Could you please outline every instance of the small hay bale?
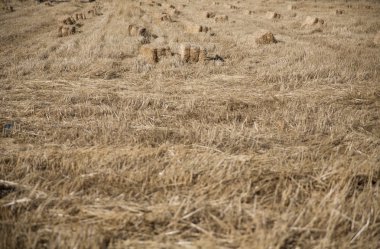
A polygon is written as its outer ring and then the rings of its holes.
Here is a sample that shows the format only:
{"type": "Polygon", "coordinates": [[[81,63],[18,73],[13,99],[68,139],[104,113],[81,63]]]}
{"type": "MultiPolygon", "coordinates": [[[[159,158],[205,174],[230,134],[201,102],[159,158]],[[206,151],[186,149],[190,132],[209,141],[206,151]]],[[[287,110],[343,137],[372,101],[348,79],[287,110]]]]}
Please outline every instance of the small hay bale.
{"type": "Polygon", "coordinates": [[[214,18],[216,15],[216,13],[214,12],[205,12],[205,17],[208,18],[214,18]]]}
{"type": "Polygon", "coordinates": [[[229,5],[228,7],[231,9],[238,9],[238,7],[234,5],[229,5]]]}
{"type": "Polygon", "coordinates": [[[228,17],[227,15],[217,15],[219,16],[215,16],[215,22],[219,23],[223,22],[227,22],[229,18],[228,17]]]}
{"type": "Polygon", "coordinates": [[[203,62],[207,60],[208,59],[207,54],[207,49],[205,48],[200,48],[199,57],[198,61],[199,60],[201,62],[203,62]]]}
{"type": "Polygon", "coordinates": [[[191,46],[188,44],[181,44],[179,49],[179,53],[180,55],[181,61],[185,62],[189,62],[190,58],[190,52],[191,46]]]}
{"type": "Polygon", "coordinates": [[[146,29],[146,28],[139,26],[137,26],[133,24],[132,24],[128,26],[128,32],[130,36],[147,36],[148,34],[147,30],[146,29]]]}
{"type": "Polygon", "coordinates": [[[76,23],[77,22],[73,19],[75,18],[69,17],[68,17],[62,20],[62,22],[63,24],[68,25],[72,25],[76,23]]]}
{"type": "Polygon", "coordinates": [[[295,6],[295,5],[289,4],[287,7],[288,10],[294,10],[298,8],[295,6]]]}
{"type": "Polygon", "coordinates": [[[180,14],[181,12],[179,10],[175,9],[169,9],[169,14],[173,16],[181,15],[180,14]]]}
{"type": "Polygon", "coordinates": [[[202,32],[202,26],[194,23],[187,23],[186,25],[186,29],[188,33],[197,33],[202,32]]]}
{"type": "Polygon", "coordinates": [[[157,48],[154,48],[150,46],[148,46],[144,45],[146,46],[141,46],[140,50],[140,54],[144,59],[147,62],[151,64],[154,64],[158,62],[158,57],[157,48]]]}
{"type": "Polygon", "coordinates": [[[277,43],[278,42],[274,36],[273,33],[269,32],[265,32],[267,33],[261,34],[255,39],[256,44],[262,45],[267,44],[277,43]]]}
{"type": "Polygon", "coordinates": [[[200,47],[196,45],[191,45],[190,50],[190,62],[192,62],[197,63],[199,60],[200,51],[200,47]]]}
{"type": "Polygon", "coordinates": [[[315,17],[308,16],[305,20],[303,24],[303,26],[310,26],[314,25],[319,24],[323,25],[324,24],[324,20],[319,18],[315,17]]]}
{"type": "Polygon", "coordinates": [[[76,27],[75,26],[71,26],[70,28],[69,26],[69,34],[72,35],[76,33],[76,27]]]}
{"type": "Polygon", "coordinates": [[[171,50],[169,46],[163,46],[165,47],[161,47],[157,48],[157,53],[159,58],[162,57],[170,56],[171,54],[171,50]]]}
{"type": "Polygon", "coordinates": [[[248,15],[252,15],[256,12],[251,10],[250,10],[246,10],[244,13],[248,15]]]}
{"type": "Polygon", "coordinates": [[[162,13],[160,17],[159,18],[160,21],[163,22],[172,22],[171,16],[170,15],[166,13],[162,13]]]}
{"type": "Polygon", "coordinates": [[[128,26],[128,34],[131,36],[135,36],[137,35],[137,31],[138,27],[132,24],[128,26]]]}
{"type": "Polygon", "coordinates": [[[69,34],[70,28],[68,27],[62,27],[62,37],[68,36],[69,34]]]}
{"type": "Polygon", "coordinates": [[[137,35],[140,36],[145,36],[143,37],[148,36],[148,32],[147,32],[146,28],[142,27],[138,27],[137,31],[137,35]]]}
{"type": "Polygon", "coordinates": [[[197,24],[193,23],[187,23],[186,25],[186,29],[188,33],[194,33],[192,34],[201,33],[206,33],[211,30],[211,28],[197,24]]]}
{"type": "Polygon", "coordinates": [[[169,8],[174,9],[175,9],[177,8],[173,5],[169,5],[169,8]]]}
{"type": "Polygon", "coordinates": [[[269,19],[277,19],[281,18],[281,15],[278,13],[269,11],[269,12],[266,13],[266,18],[269,19]]]}
{"type": "Polygon", "coordinates": [[[95,16],[95,10],[93,9],[89,10],[86,12],[90,15],[95,16]]]}
{"type": "Polygon", "coordinates": [[[7,12],[14,12],[14,10],[13,6],[9,6],[11,5],[3,7],[3,11],[4,10],[7,12]]]}
{"type": "Polygon", "coordinates": [[[335,13],[337,15],[342,15],[344,12],[344,10],[336,10],[335,13]]]}
{"type": "Polygon", "coordinates": [[[208,33],[206,32],[211,31],[211,28],[206,26],[201,26],[200,32],[208,33]]]}

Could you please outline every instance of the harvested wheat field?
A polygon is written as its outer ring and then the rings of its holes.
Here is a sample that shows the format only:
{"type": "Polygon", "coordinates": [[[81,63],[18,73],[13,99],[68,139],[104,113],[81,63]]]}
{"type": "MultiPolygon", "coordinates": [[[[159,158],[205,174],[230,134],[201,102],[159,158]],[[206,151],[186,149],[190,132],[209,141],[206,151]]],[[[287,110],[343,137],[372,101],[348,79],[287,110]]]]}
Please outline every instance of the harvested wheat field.
{"type": "Polygon", "coordinates": [[[0,17],[0,248],[182,248],[186,249],[237,248],[271,249],[346,248],[380,249],[380,2],[345,0],[298,1],[268,0],[213,1],[199,0],[129,0],[63,1],[1,0],[0,17]]]}

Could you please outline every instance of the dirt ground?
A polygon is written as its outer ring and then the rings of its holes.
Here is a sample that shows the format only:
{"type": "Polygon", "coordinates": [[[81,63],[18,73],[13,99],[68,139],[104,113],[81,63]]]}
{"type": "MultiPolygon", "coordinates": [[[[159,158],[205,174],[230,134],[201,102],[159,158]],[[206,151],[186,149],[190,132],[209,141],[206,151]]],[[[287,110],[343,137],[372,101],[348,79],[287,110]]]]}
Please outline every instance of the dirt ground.
{"type": "Polygon", "coordinates": [[[251,0],[229,1],[183,0],[97,1],[91,2],[69,1],[38,2],[30,0],[3,0],[0,8],[0,248],[183,248],[187,249],[216,248],[302,249],[307,248],[380,248],[380,1],[313,1],[251,0]],[[184,43],[207,50],[207,59],[187,63],[181,53],[184,43]],[[74,22],[75,32],[58,38],[63,19],[80,13],[87,16],[74,22]],[[159,56],[157,64],[150,62],[140,48],[170,48],[170,52],[159,56]],[[276,39],[268,44],[258,44],[261,35],[269,31],[276,39]],[[130,26],[145,27],[144,34],[132,35],[130,26]],[[206,32],[199,32],[198,25],[209,28],[206,32]],[[228,20],[218,21],[221,15],[228,15],[228,20]],[[167,13],[169,20],[162,20],[163,12],[167,13]]]}

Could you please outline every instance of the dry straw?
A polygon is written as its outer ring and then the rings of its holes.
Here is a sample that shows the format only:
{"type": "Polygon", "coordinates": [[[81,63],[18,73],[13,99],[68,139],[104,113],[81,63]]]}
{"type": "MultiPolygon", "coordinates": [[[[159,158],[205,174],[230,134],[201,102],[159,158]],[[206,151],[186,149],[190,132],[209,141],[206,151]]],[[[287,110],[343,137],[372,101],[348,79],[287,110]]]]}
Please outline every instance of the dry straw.
{"type": "MultiPolygon", "coordinates": [[[[285,11],[280,26],[265,18],[266,11],[286,9],[288,1],[239,1],[215,0],[221,3],[209,9],[208,1],[181,1],[188,5],[173,23],[156,25],[151,18],[165,10],[157,5],[157,0],[152,8],[145,4],[141,8],[150,19],[140,18],[141,12],[136,12],[137,1],[114,0],[85,3],[77,1],[54,1],[54,8],[28,1],[14,1],[16,12],[0,14],[0,248],[58,248],[62,249],[109,248],[226,248],[281,248],[379,248],[380,220],[380,172],[379,168],[380,142],[379,112],[380,92],[378,5],[371,1],[366,2],[374,9],[358,9],[356,2],[350,12],[341,1],[290,1],[300,6],[300,11],[285,11]],[[82,22],[81,33],[56,39],[57,28],[71,26],[57,22],[56,17],[66,17],[92,8],[98,2],[103,15],[82,22]],[[325,25],[323,34],[309,33],[299,29],[308,14],[332,20],[333,25],[325,25]],[[186,20],[209,26],[218,31],[216,36],[186,34],[184,24],[186,20]],[[159,36],[142,47],[143,36],[129,36],[128,23],[142,26],[159,36]],[[264,37],[263,43],[280,39],[276,45],[255,45],[256,31],[264,27],[276,35],[264,37]],[[229,15],[231,23],[227,25],[206,18],[202,9],[229,15]],[[241,10],[229,10],[219,5],[235,2],[241,10]],[[258,12],[253,16],[245,15],[243,10],[252,9],[258,12]],[[335,9],[345,9],[347,13],[335,17],[335,9]],[[287,18],[296,12],[300,18],[287,18]],[[199,46],[198,63],[195,55],[199,46]]],[[[312,24],[309,30],[318,30],[318,24],[312,24]]],[[[173,0],[168,3],[181,4],[173,0]]]]}

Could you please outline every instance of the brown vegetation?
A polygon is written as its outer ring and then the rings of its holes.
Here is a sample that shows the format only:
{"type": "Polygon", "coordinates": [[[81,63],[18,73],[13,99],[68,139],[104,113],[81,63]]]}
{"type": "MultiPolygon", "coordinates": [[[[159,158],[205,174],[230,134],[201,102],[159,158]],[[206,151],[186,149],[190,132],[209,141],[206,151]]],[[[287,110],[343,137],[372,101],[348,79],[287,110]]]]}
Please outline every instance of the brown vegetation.
{"type": "Polygon", "coordinates": [[[198,62],[199,58],[200,51],[200,47],[196,45],[191,45],[190,48],[189,61],[194,63],[198,62]]]}
{"type": "Polygon", "coordinates": [[[160,20],[158,21],[167,22],[172,22],[172,19],[170,15],[166,13],[162,13],[158,19],[160,20]]]}
{"type": "Polygon", "coordinates": [[[324,20],[319,18],[315,17],[308,16],[303,23],[303,26],[310,26],[315,25],[317,24],[322,25],[324,24],[324,20]]]}
{"type": "Polygon", "coordinates": [[[149,63],[157,63],[158,61],[158,52],[157,48],[152,47],[148,45],[145,45],[140,48],[140,53],[143,58],[149,63]]]}
{"type": "Polygon", "coordinates": [[[62,20],[63,25],[64,24],[67,25],[74,25],[76,23],[75,19],[71,17],[68,17],[62,20]]]}
{"type": "Polygon", "coordinates": [[[376,45],[380,45],[380,31],[378,31],[374,38],[374,42],[376,45]]]}
{"type": "Polygon", "coordinates": [[[200,32],[206,33],[210,31],[211,29],[209,27],[200,25],[195,23],[188,23],[187,22],[186,27],[187,32],[192,33],[202,33],[200,32]]]}
{"type": "Polygon", "coordinates": [[[228,17],[227,15],[219,15],[215,16],[215,20],[214,18],[215,22],[219,23],[217,22],[227,22],[229,18],[228,17]]]}
{"type": "Polygon", "coordinates": [[[130,36],[147,36],[148,34],[147,30],[144,27],[132,24],[131,23],[128,27],[128,32],[130,36]]]}
{"type": "Polygon", "coordinates": [[[230,9],[240,9],[238,7],[234,5],[229,4],[226,6],[230,9]]]}
{"type": "Polygon", "coordinates": [[[205,17],[208,18],[214,18],[216,15],[216,13],[214,12],[205,12],[205,17]]]}
{"type": "Polygon", "coordinates": [[[298,8],[295,6],[296,5],[291,4],[290,3],[287,7],[288,10],[294,10],[298,8]]]}
{"type": "Polygon", "coordinates": [[[269,32],[266,32],[263,34],[258,35],[258,36],[255,40],[256,43],[261,45],[266,44],[276,43],[278,42],[274,36],[273,33],[269,32]]]}
{"type": "Polygon", "coordinates": [[[0,248],[58,248],[95,249],[148,248],[189,249],[212,248],[232,249],[349,248],[379,248],[380,220],[380,145],[380,39],[379,18],[380,4],[375,1],[242,1],[214,0],[221,4],[210,5],[209,1],[142,0],[138,1],[100,0],[94,2],[70,1],[53,1],[53,8],[31,1],[0,1],[0,178],[0,248]],[[186,23],[197,23],[212,29],[207,34],[186,32],[186,23]],[[229,16],[222,23],[206,18],[203,10],[229,16]],[[64,24],[62,18],[75,17],[84,12],[89,19],[80,19],[73,24],[64,24]],[[266,11],[279,11],[283,16],[277,22],[265,17],[266,11]],[[164,7],[160,3],[176,6],[182,14],[174,16],[164,7]],[[162,12],[168,13],[174,22],[156,22],[162,12]],[[8,12],[2,9],[4,4],[13,5],[16,11],[8,12]],[[306,16],[315,17],[310,24],[302,27],[306,16]],[[286,11],[289,2],[297,6],[297,11],[286,11]],[[226,9],[226,4],[235,4],[239,9],[226,9]],[[337,8],[345,11],[343,15],[336,16],[337,8]],[[321,26],[320,17],[328,24],[321,26]],[[247,10],[256,11],[249,16],[247,10]]]}
{"type": "Polygon", "coordinates": [[[181,44],[180,47],[180,52],[179,52],[181,60],[184,62],[189,62],[190,60],[190,55],[191,45],[189,44],[181,44]]]}
{"type": "Polygon", "coordinates": [[[281,15],[280,14],[275,12],[270,11],[266,13],[266,18],[271,19],[277,19],[281,18],[281,15]]]}

